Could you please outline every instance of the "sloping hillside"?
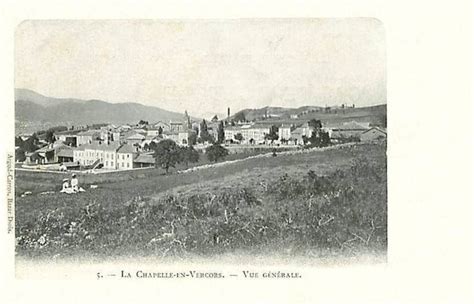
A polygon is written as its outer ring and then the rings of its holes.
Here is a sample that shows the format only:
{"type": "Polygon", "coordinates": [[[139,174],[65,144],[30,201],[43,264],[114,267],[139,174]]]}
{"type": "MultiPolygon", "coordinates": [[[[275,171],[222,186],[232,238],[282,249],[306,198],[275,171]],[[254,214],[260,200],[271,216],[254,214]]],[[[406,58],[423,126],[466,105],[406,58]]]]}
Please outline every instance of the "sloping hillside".
{"type": "Polygon", "coordinates": [[[111,103],[99,100],[95,100],[63,99],[47,97],[32,91],[23,89],[16,89],[15,94],[15,117],[17,121],[28,122],[42,122],[54,124],[64,124],[65,121],[71,124],[88,124],[105,122],[118,124],[125,123],[135,123],[142,119],[152,122],[161,120],[166,121],[183,119],[183,113],[178,113],[164,110],[157,107],[145,106],[138,103],[111,103]]]}
{"type": "Polygon", "coordinates": [[[294,121],[295,123],[316,119],[328,124],[350,121],[369,122],[375,124],[384,124],[383,120],[386,119],[386,114],[387,108],[386,104],[373,106],[356,108],[347,108],[333,107],[327,110],[325,107],[311,106],[306,106],[298,108],[267,107],[259,109],[245,109],[238,112],[229,119],[239,118],[243,114],[248,121],[274,121],[275,123],[285,121],[294,121]]]}

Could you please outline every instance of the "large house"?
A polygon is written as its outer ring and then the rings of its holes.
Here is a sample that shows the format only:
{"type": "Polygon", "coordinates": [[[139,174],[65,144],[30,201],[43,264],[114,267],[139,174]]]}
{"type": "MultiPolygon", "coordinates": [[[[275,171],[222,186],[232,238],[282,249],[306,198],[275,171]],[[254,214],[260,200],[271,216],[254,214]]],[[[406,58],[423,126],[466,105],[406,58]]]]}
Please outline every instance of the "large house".
{"type": "Polygon", "coordinates": [[[74,147],[78,146],[77,145],[77,134],[81,131],[75,130],[66,130],[68,131],[56,132],[55,131],[54,136],[56,140],[56,141],[60,141],[66,143],[64,144],[74,147]]]}
{"type": "Polygon", "coordinates": [[[178,133],[185,130],[184,126],[182,122],[170,122],[170,127],[169,131],[174,133],[174,132],[178,133]]]}
{"type": "Polygon", "coordinates": [[[369,124],[367,123],[361,123],[353,121],[349,122],[347,122],[340,125],[335,126],[331,127],[331,133],[330,135],[332,139],[340,140],[343,139],[356,138],[360,138],[360,135],[364,132],[370,129],[369,124]]]}
{"type": "Polygon", "coordinates": [[[53,144],[49,144],[33,152],[25,154],[26,158],[26,163],[33,164],[46,164],[62,162],[68,162],[73,160],[71,156],[73,148],[64,144],[62,141],[58,141],[53,144]]]}
{"type": "Polygon", "coordinates": [[[79,147],[73,152],[73,161],[78,163],[82,166],[88,166],[93,168],[101,166],[105,169],[116,170],[130,169],[133,168],[133,159],[138,150],[129,144],[122,144],[114,142],[112,143],[96,143],[86,144],[79,147]]]}
{"type": "Polygon", "coordinates": [[[224,129],[225,141],[235,141],[236,134],[241,134],[243,139],[242,141],[246,143],[263,143],[265,140],[265,135],[269,134],[270,132],[271,125],[265,124],[257,124],[237,126],[229,126],[224,129]]]}
{"type": "Polygon", "coordinates": [[[89,130],[81,132],[77,134],[76,133],[77,142],[77,146],[83,145],[85,144],[89,144],[98,140],[100,140],[101,136],[101,132],[96,130],[89,130]]]}
{"type": "Polygon", "coordinates": [[[167,123],[159,121],[160,122],[155,123],[153,126],[154,128],[159,129],[161,126],[162,131],[170,131],[171,129],[171,127],[169,123],[167,123]]]}
{"type": "Polygon", "coordinates": [[[363,141],[371,141],[382,140],[386,138],[388,136],[387,135],[386,131],[376,127],[374,127],[365,131],[360,134],[360,140],[363,141]]]}
{"type": "Polygon", "coordinates": [[[140,144],[146,139],[146,136],[139,133],[136,133],[132,135],[127,137],[126,140],[127,143],[131,145],[140,144]]]}
{"type": "Polygon", "coordinates": [[[303,145],[304,143],[304,139],[306,136],[306,132],[305,128],[301,127],[298,127],[291,131],[290,135],[289,142],[293,143],[296,145],[303,145]]]}
{"type": "Polygon", "coordinates": [[[291,133],[295,128],[293,124],[283,124],[279,127],[278,132],[279,139],[281,142],[282,138],[284,140],[289,140],[291,137],[291,133]]]}

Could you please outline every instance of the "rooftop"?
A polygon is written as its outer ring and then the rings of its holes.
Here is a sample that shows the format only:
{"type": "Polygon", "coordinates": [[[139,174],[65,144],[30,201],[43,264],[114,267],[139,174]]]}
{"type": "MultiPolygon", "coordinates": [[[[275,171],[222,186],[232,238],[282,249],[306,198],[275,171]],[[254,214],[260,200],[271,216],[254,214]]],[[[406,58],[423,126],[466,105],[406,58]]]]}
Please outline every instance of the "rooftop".
{"type": "Polygon", "coordinates": [[[362,123],[360,122],[353,121],[349,122],[346,122],[341,125],[342,124],[334,125],[329,125],[327,126],[331,128],[334,130],[364,130],[369,129],[369,123],[362,123]]]}
{"type": "Polygon", "coordinates": [[[110,144],[105,143],[93,142],[93,143],[81,145],[76,149],[80,151],[89,150],[109,151],[116,151],[120,146],[120,144],[116,142],[108,143],[110,144]]]}
{"type": "Polygon", "coordinates": [[[86,130],[88,131],[83,131],[79,133],[76,134],[79,136],[100,136],[100,132],[96,130],[86,130]]]}
{"type": "Polygon", "coordinates": [[[128,144],[126,144],[122,145],[118,150],[117,153],[135,153],[137,149],[132,146],[128,144]]]}
{"type": "Polygon", "coordinates": [[[155,162],[155,158],[154,160],[153,154],[140,154],[135,158],[134,162],[139,163],[149,163],[154,164],[155,162]]]}
{"type": "Polygon", "coordinates": [[[142,140],[146,138],[144,135],[137,133],[134,134],[126,138],[128,140],[142,140]]]}

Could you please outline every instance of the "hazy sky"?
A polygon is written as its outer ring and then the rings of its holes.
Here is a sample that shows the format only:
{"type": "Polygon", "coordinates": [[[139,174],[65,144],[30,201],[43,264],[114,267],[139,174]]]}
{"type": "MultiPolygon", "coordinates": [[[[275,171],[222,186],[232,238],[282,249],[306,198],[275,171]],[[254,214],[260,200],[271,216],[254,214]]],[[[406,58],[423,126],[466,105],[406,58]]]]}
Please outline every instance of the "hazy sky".
{"type": "Polygon", "coordinates": [[[386,57],[383,25],[375,19],[272,19],[159,21],[146,20],[124,21],[26,21],[17,28],[15,50],[15,87],[30,89],[47,96],[105,100],[111,102],[138,102],[180,112],[186,109],[192,114],[213,113],[225,113],[228,106],[235,112],[240,109],[273,106],[331,105],[347,103],[359,106],[386,103],[386,57]]]}

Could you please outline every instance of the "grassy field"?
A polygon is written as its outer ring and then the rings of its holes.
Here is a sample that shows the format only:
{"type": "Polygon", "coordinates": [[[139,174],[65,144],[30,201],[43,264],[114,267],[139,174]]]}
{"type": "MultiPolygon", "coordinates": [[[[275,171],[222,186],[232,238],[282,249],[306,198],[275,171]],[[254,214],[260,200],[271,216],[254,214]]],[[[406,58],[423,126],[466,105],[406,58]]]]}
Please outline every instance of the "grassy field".
{"type": "MultiPolygon", "coordinates": [[[[18,181],[15,188],[15,193],[17,198],[27,191],[37,194],[48,191],[60,191],[63,178],[70,178],[71,172],[48,172],[20,170],[16,170],[15,173],[16,180],[18,181]]],[[[80,184],[84,187],[88,187],[92,184],[100,185],[114,183],[121,181],[128,181],[138,179],[145,179],[156,178],[166,173],[163,169],[147,168],[146,169],[119,171],[97,174],[81,173],[77,173],[80,184]]],[[[237,153],[229,154],[225,159],[219,161],[230,161],[247,158],[252,156],[269,153],[268,149],[262,150],[249,151],[244,153],[237,153]]],[[[189,167],[206,165],[211,163],[207,158],[205,154],[201,154],[198,163],[191,163],[187,166],[184,164],[177,164],[175,168],[170,168],[170,173],[174,173],[180,170],[184,170],[189,167]]]]}
{"type": "MultiPolygon", "coordinates": [[[[17,254],[22,257],[67,258],[78,256],[100,258],[123,256],[143,256],[173,257],[212,256],[236,252],[251,254],[265,253],[293,255],[309,255],[318,257],[337,256],[356,256],[362,253],[384,253],[387,245],[387,229],[386,146],[379,144],[359,144],[354,146],[304,153],[250,159],[217,167],[179,174],[163,175],[159,173],[129,180],[101,183],[99,187],[76,195],[69,195],[57,193],[19,197],[16,201],[16,222],[17,254]]],[[[23,181],[18,177],[17,185],[23,181]]]]}

